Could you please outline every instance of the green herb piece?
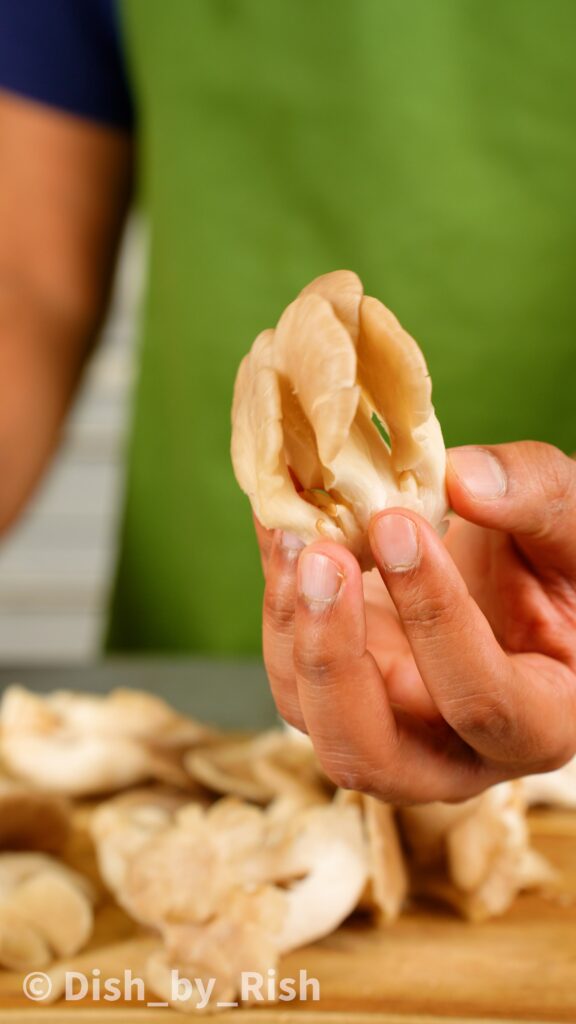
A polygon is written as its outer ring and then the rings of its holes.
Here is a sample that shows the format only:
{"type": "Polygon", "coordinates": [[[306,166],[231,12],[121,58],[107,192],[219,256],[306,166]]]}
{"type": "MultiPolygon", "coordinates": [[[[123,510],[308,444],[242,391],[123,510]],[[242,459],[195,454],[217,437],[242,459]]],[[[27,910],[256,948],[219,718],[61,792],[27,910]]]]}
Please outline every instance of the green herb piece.
{"type": "Polygon", "coordinates": [[[371,419],[379,433],[390,450],[391,448],[391,440],[389,435],[384,425],[379,418],[375,411],[374,413],[373,411],[371,419]]]}

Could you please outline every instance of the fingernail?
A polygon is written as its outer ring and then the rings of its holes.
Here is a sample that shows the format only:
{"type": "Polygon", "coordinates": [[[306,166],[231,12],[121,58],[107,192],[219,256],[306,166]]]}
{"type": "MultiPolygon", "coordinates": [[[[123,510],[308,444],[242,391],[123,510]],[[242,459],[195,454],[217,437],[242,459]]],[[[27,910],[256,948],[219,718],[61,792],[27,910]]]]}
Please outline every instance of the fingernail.
{"type": "Polygon", "coordinates": [[[475,498],[481,500],[495,499],[505,494],[507,487],[507,480],[503,467],[497,458],[489,451],[479,448],[462,448],[450,450],[448,456],[451,468],[466,490],[475,498]]]}
{"type": "Polygon", "coordinates": [[[294,533],[287,531],[282,531],[280,540],[282,548],[286,551],[291,554],[299,552],[306,544],[294,533]]]}
{"type": "Polygon", "coordinates": [[[419,548],[417,528],[412,520],[401,514],[392,513],[379,518],[374,525],[373,532],[375,543],[381,560],[387,569],[394,572],[402,572],[414,567],[418,559],[419,548]]]}
{"type": "Polygon", "coordinates": [[[301,557],[299,563],[299,591],[307,600],[328,603],[334,600],[339,590],[343,576],[337,564],[326,556],[315,552],[310,552],[301,557]]]}

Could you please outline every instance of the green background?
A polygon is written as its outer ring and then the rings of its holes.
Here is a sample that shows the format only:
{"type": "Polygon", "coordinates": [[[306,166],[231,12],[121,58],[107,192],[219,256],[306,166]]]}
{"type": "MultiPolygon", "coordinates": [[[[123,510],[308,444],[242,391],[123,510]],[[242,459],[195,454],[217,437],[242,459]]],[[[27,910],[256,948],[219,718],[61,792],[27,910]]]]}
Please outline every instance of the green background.
{"type": "Polygon", "coordinates": [[[281,311],[310,278],[343,266],[359,272],[368,292],[381,298],[420,342],[432,371],[435,404],[448,445],[536,438],[575,448],[576,320],[574,294],[576,251],[576,4],[567,0],[148,0],[124,0],[123,19],[139,113],[140,196],[151,226],[151,261],[120,560],[110,627],[111,648],[247,652],[259,649],[261,576],[247,502],[233,480],[229,459],[229,409],[236,366],[261,328],[274,325],[281,311]]]}

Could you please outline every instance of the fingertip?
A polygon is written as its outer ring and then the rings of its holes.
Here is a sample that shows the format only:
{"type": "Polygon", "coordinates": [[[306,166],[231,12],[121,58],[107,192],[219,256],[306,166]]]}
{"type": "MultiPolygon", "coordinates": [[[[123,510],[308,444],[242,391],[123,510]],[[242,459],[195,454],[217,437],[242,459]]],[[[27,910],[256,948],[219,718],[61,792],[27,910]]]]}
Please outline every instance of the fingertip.
{"type": "Polygon", "coordinates": [[[457,510],[459,505],[473,506],[477,503],[492,502],[505,497],[508,487],[508,479],[504,464],[489,447],[463,446],[448,450],[447,458],[446,484],[451,506],[457,510]]]}
{"type": "Polygon", "coordinates": [[[300,559],[298,567],[298,589],[299,595],[314,605],[318,604],[327,605],[333,602],[338,595],[344,576],[338,563],[322,551],[309,549],[300,559]]]}
{"type": "Polygon", "coordinates": [[[415,569],[419,563],[421,556],[421,535],[419,517],[408,510],[399,507],[385,510],[373,517],[369,525],[369,541],[377,564],[382,572],[402,573],[415,569]]]}
{"type": "Polygon", "coordinates": [[[318,541],[307,547],[299,559],[297,578],[296,628],[297,646],[301,648],[313,645],[318,650],[326,644],[333,650],[342,644],[351,650],[365,643],[365,613],[362,574],[357,560],[349,550],[333,542],[318,541]]]}
{"type": "Polygon", "coordinates": [[[347,579],[352,579],[356,577],[361,578],[361,571],[358,561],[350,550],[342,545],[330,540],[317,540],[307,546],[305,552],[306,556],[313,554],[319,554],[329,558],[332,562],[336,564],[343,577],[347,579]]]}

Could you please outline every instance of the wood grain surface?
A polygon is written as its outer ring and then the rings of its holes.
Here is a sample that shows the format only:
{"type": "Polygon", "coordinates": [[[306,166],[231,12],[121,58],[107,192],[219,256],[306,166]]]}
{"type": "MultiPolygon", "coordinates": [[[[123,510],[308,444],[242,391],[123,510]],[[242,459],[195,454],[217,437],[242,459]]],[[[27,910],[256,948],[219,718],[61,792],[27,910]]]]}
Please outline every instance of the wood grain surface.
{"type": "MultiPolygon", "coordinates": [[[[231,1024],[238,1013],[244,1024],[357,1024],[376,1020],[389,1024],[438,1024],[445,1021],[479,1024],[488,1021],[515,1022],[576,1022],[576,813],[541,811],[530,815],[535,844],[563,874],[560,890],[541,895],[523,895],[503,918],[471,926],[439,907],[412,907],[394,925],[378,930],[361,920],[354,920],[323,941],[283,958],[278,976],[294,976],[301,968],[320,980],[320,1003],[287,1003],[218,1013],[208,1019],[231,1024]]],[[[22,976],[0,971],[0,1022],[8,1024],[117,1024],[163,1024],[180,1019],[173,1010],[154,1010],[141,1003],[56,1003],[50,1006],[28,1002],[22,993],[22,976]]],[[[97,965],[117,975],[127,966],[137,975],[154,940],[141,941],[133,925],[117,908],[105,903],[99,912],[95,934],[90,947],[80,958],[87,975],[97,965]]]]}

